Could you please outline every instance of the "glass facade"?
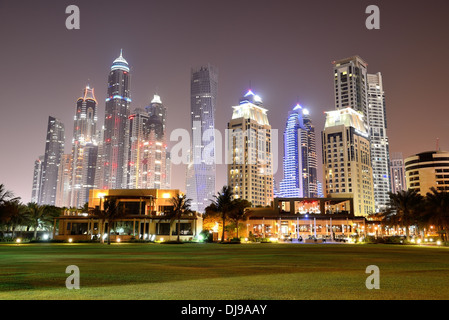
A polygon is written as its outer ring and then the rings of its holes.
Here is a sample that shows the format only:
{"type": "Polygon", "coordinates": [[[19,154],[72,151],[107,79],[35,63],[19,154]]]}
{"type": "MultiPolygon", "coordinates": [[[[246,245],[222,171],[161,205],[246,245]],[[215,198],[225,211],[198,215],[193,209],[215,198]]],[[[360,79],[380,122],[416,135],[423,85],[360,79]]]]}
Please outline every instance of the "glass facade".
{"type": "Polygon", "coordinates": [[[317,160],[315,136],[315,131],[311,121],[308,110],[303,108],[298,104],[290,113],[286,124],[286,128],[284,132],[284,156],[283,161],[284,177],[280,184],[280,193],[282,197],[318,197],[317,172],[317,160]]]}
{"type": "Polygon", "coordinates": [[[191,152],[190,161],[192,162],[188,167],[186,186],[187,197],[192,199],[191,206],[193,211],[204,212],[214,195],[216,190],[215,181],[216,168],[215,157],[215,114],[217,94],[218,78],[218,69],[209,64],[192,70],[191,73],[191,152]]]}

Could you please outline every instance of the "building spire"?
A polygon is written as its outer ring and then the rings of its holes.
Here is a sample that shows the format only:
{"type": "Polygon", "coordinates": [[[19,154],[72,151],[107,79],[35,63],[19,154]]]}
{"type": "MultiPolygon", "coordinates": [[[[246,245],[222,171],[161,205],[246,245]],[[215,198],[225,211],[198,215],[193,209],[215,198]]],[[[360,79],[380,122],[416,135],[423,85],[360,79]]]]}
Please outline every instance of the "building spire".
{"type": "Polygon", "coordinates": [[[120,56],[114,60],[113,64],[111,68],[111,71],[119,69],[128,72],[129,70],[128,62],[124,59],[123,54],[123,49],[121,49],[120,52],[120,56]]]}

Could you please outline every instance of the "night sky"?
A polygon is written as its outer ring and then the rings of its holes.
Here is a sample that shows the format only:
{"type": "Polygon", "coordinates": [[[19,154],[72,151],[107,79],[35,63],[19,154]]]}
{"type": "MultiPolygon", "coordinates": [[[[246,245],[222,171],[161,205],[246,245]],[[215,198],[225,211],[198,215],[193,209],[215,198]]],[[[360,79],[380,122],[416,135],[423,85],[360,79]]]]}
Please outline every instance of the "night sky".
{"type": "MultiPolygon", "coordinates": [[[[223,132],[232,114],[232,108],[250,87],[262,97],[273,129],[277,129],[281,140],[288,113],[297,102],[309,109],[316,129],[319,158],[319,178],[322,182],[320,134],[324,127],[325,111],[334,109],[332,61],[356,55],[361,56],[368,64],[368,73],[382,72],[386,96],[388,131],[391,152],[402,152],[405,157],[416,153],[435,149],[438,137],[441,150],[449,150],[449,108],[447,96],[449,80],[449,2],[445,0],[416,1],[342,0],[337,1],[263,0],[235,0],[83,1],[40,1],[0,0],[0,57],[2,73],[0,80],[0,153],[0,182],[26,202],[30,201],[34,160],[44,154],[47,120],[50,115],[63,120],[66,130],[66,153],[70,152],[76,101],[87,84],[94,88],[99,105],[99,128],[103,121],[108,75],[112,62],[119,54],[121,49],[131,68],[131,109],[147,105],[157,91],[168,111],[167,121],[168,133],[177,128],[189,129],[190,97],[190,68],[209,63],[219,67],[218,98],[215,127],[223,132]],[[65,7],[73,4],[80,8],[81,30],[67,30],[65,7]],[[366,30],[366,6],[379,5],[381,30],[366,30]]],[[[173,170],[172,187],[184,190],[185,180],[184,166],[175,166],[173,170]]],[[[217,172],[217,189],[226,183],[226,172],[220,168],[217,172]]],[[[279,169],[275,179],[279,183],[282,176],[282,144],[280,140],[279,169]]]]}

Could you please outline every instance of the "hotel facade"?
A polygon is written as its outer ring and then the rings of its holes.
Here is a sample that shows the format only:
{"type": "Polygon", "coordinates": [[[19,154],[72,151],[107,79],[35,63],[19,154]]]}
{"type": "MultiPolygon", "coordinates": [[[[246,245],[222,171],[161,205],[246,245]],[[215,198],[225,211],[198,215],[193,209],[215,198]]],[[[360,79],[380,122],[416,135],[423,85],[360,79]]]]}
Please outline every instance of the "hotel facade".
{"type": "Polygon", "coordinates": [[[405,168],[407,189],[415,190],[424,197],[428,191],[430,193],[430,188],[434,187],[437,191],[449,191],[449,152],[441,151],[429,151],[410,156],[405,159],[405,168]]]}
{"type": "Polygon", "coordinates": [[[240,198],[248,200],[254,206],[270,206],[273,199],[273,180],[272,163],[271,140],[271,127],[268,120],[267,113],[268,110],[262,107],[263,105],[261,98],[250,90],[240,101],[239,105],[233,107],[233,111],[232,118],[228,124],[228,143],[227,147],[228,157],[228,171],[227,178],[228,184],[232,189],[235,198],[240,198]]]}
{"type": "Polygon", "coordinates": [[[374,204],[373,177],[371,164],[370,145],[367,128],[361,113],[351,108],[331,111],[326,112],[326,119],[324,131],[322,133],[322,149],[324,180],[324,191],[325,197],[330,197],[334,198],[341,197],[345,198],[352,197],[354,200],[354,214],[357,216],[365,216],[374,212],[374,204]]]}
{"type": "MultiPolygon", "coordinates": [[[[53,239],[60,240],[86,241],[100,238],[107,228],[107,222],[99,215],[94,210],[104,210],[104,203],[109,199],[117,199],[122,215],[111,223],[111,241],[146,240],[158,241],[171,240],[177,240],[177,219],[173,219],[173,212],[174,208],[171,199],[180,193],[178,189],[112,189],[106,190],[94,189],[89,192],[89,204],[90,212],[73,215],[68,214],[55,218],[53,239]]],[[[195,213],[181,214],[180,225],[180,241],[194,240],[202,230],[202,218],[195,213]]]]}

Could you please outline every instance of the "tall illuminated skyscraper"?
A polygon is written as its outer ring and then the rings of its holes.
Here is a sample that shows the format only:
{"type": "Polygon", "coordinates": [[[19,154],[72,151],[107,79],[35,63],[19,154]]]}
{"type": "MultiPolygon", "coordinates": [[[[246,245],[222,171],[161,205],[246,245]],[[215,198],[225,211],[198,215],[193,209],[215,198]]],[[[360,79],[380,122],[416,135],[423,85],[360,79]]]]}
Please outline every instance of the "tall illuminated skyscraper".
{"type": "Polygon", "coordinates": [[[371,146],[371,151],[373,174],[374,189],[375,211],[380,212],[384,211],[389,203],[389,196],[388,194],[391,190],[389,148],[389,141],[387,135],[387,127],[385,103],[385,96],[383,88],[382,77],[381,72],[367,75],[368,85],[368,122],[371,146]]]}
{"type": "Polygon", "coordinates": [[[128,153],[129,141],[128,122],[129,120],[131,100],[130,95],[130,69],[127,62],[124,58],[121,51],[119,56],[113,63],[108,78],[108,85],[105,112],[103,149],[104,154],[103,163],[103,186],[98,186],[99,188],[114,189],[125,189],[127,180],[128,153]]]}
{"type": "Polygon", "coordinates": [[[58,207],[67,207],[67,208],[71,206],[71,199],[70,194],[72,175],[72,154],[63,154],[60,166],[59,166],[57,187],[55,205],[58,207]]]}
{"type": "Polygon", "coordinates": [[[371,162],[373,173],[373,181],[375,204],[375,212],[382,212],[386,207],[389,200],[388,192],[391,191],[389,163],[389,144],[386,132],[387,126],[385,104],[385,98],[382,81],[382,77],[380,73],[374,74],[368,74],[367,68],[368,64],[363,59],[358,56],[354,56],[349,58],[333,62],[334,68],[334,82],[335,104],[337,111],[346,108],[350,108],[362,114],[365,123],[367,127],[371,151],[371,162]]]}
{"type": "Polygon", "coordinates": [[[216,172],[215,149],[215,115],[217,94],[218,78],[218,71],[216,67],[209,64],[191,70],[191,152],[190,163],[187,169],[187,179],[186,184],[187,188],[186,193],[188,198],[192,199],[191,206],[193,210],[203,213],[213,197],[216,189],[215,182],[216,172]]]}
{"type": "Polygon", "coordinates": [[[33,174],[33,178],[32,191],[31,198],[30,202],[39,203],[40,201],[41,190],[42,184],[42,175],[44,159],[44,155],[40,156],[35,160],[33,174]]]}
{"type": "Polygon", "coordinates": [[[135,110],[130,117],[129,125],[130,139],[128,189],[166,189],[170,187],[167,181],[167,151],[165,126],[166,110],[162,103],[160,96],[155,95],[150,104],[144,110],[139,108],[135,110]]]}
{"type": "Polygon", "coordinates": [[[58,173],[64,151],[65,133],[64,124],[59,120],[51,116],[50,115],[48,122],[44,160],[42,170],[42,185],[40,199],[40,204],[55,205],[58,179],[58,173]]]}
{"type": "Polygon", "coordinates": [[[336,110],[326,112],[326,119],[324,131],[322,133],[322,151],[324,180],[324,193],[326,197],[339,198],[337,197],[347,198],[352,197],[354,202],[354,214],[365,216],[374,212],[373,176],[371,163],[370,146],[368,131],[366,124],[363,119],[363,115],[351,108],[336,110]]]}
{"type": "Polygon", "coordinates": [[[77,100],[74,121],[72,144],[72,170],[70,188],[70,206],[75,207],[82,207],[88,200],[89,194],[89,190],[95,187],[94,181],[98,149],[96,138],[97,108],[97,102],[94,93],[94,89],[86,86],[81,97],[77,100]]]}
{"type": "Polygon", "coordinates": [[[317,180],[317,160],[315,132],[308,110],[302,108],[298,103],[290,113],[286,124],[286,128],[284,132],[284,156],[283,161],[284,177],[280,184],[280,193],[282,197],[318,197],[317,180]]]}
{"type": "Polygon", "coordinates": [[[390,159],[391,181],[392,193],[396,193],[400,191],[407,190],[405,169],[404,160],[402,153],[392,153],[390,159]]]}
{"type": "Polygon", "coordinates": [[[240,101],[239,105],[233,107],[233,111],[232,118],[228,124],[228,138],[227,153],[228,157],[227,161],[228,165],[227,180],[234,194],[234,198],[240,198],[245,199],[251,202],[252,206],[270,206],[273,199],[273,174],[271,128],[267,115],[267,109],[263,108],[263,103],[261,98],[250,90],[240,101]]]}
{"type": "Polygon", "coordinates": [[[367,121],[368,110],[367,89],[367,63],[357,55],[349,58],[336,61],[333,62],[334,68],[334,92],[336,109],[340,109],[351,108],[362,113],[364,117],[365,121],[367,121]]]}

